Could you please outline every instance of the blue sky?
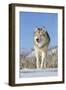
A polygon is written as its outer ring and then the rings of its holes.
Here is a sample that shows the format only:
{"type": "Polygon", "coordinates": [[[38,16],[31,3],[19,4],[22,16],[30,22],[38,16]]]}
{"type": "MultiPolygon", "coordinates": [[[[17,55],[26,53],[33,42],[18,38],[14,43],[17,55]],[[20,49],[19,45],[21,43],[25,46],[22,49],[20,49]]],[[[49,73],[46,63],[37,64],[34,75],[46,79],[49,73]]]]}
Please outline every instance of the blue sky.
{"type": "Polygon", "coordinates": [[[57,46],[58,34],[58,17],[57,13],[43,13],[29,12],[20,12],[20,48],[30,49],[33,48],[33,36],[35,29],[36,26],[40,27],[45,26],[46,30],[49,34],[51,39],[49,46],[50,47],[48,48],[57,46]]]}

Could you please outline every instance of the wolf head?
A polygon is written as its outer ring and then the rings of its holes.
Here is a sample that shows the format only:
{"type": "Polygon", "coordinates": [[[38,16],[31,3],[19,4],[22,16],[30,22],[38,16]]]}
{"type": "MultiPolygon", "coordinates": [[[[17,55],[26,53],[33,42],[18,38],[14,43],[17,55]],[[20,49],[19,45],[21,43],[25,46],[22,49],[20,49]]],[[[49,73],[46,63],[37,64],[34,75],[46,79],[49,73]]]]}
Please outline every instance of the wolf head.
{"type": "Polygon", "coordinates": [[[49,45],[50,39],[50,37],[47,31],[44,30],[44,28],[36,28],[36,31],[34,33],[34,41],[35,45],[36,45],[40,48],[46,46],[44,45],[49,45]]]}

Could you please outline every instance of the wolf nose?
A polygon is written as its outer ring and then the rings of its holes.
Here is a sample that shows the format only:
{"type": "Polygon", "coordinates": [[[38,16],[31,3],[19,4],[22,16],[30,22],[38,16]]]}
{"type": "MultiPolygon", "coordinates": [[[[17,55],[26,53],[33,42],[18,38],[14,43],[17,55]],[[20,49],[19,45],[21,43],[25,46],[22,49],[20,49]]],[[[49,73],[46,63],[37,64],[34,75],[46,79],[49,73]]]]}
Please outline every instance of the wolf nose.
{"type": "Polygon", "coordinates": [[[39,42],[39,39],[37,37],[36,41],[39,42]]]}

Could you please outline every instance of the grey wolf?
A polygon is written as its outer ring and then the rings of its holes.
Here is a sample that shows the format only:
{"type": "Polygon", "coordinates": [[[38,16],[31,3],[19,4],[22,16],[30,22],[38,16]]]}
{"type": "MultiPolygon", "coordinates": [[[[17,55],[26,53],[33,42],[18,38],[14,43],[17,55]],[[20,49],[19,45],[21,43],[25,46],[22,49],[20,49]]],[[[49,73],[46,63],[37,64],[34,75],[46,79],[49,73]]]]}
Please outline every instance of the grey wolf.
{"type": "Polygon", "coordinates": [[[39,28],[36,28],[35,32],[34,33],[34,46],[36,58],[36,67],[39,68],[46,68],[46,62],[45,58],[47,54],[48,47],[50,42],[50,37],[47,31],[46,32],[44,28],[37,27],[39,28]]]}

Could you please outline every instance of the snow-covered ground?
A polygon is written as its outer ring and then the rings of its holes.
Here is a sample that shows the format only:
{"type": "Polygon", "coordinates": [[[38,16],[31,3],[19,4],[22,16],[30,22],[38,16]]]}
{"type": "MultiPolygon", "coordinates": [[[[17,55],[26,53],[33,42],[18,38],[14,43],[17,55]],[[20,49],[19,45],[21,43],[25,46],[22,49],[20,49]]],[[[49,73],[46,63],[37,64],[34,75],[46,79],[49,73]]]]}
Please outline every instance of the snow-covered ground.
{"type": "Polygon", "coordinates": [[[27,78],[32,77],[42,77],[53,76],[57,76],[58,72],[57,68],[48,68],[46,69],[24,69],[20,70],[20,74],[19,76],[20,78],[24,77],[22,78],[26,78],[29,77],[27,78]]]}

